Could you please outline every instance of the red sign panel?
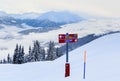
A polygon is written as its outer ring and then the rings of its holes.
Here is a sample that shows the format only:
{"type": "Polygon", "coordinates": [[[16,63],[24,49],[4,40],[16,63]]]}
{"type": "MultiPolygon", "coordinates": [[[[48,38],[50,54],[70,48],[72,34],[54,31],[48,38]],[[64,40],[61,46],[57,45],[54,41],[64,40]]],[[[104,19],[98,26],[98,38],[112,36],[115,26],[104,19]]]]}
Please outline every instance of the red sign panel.
{"type": "Polygon", "coordinates": [[[68,43],[66,42],[71,43],[76,42],[78,39],[78,35],[76,34],[59,34],[59,43],[68,43]]]}

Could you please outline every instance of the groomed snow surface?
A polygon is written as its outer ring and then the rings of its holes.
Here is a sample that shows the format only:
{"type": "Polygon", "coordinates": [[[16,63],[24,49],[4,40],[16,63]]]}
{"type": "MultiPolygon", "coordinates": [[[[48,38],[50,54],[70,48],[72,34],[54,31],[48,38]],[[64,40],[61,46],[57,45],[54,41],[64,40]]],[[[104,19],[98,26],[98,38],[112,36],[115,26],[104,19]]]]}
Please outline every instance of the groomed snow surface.
{"type": "Polygon", "coordinates": [[[119,81],[120,79],[120,58],[120,49],[119,51],[120,45],[120,33],[116,33],[116,34],[107,35],[98,39],[95,40],[85,45],[74,50],[69,53],[70,59],[69,57],[69,61],[71,65],[71,73],[70,77],[65,78],[64,76],[65,64],[65,55],[58,59],[54,61],[49,62],[45,62],[29,63],[20,65],[6,64],[1,64],[0,67],[0,81],[119,81]],[[86,79],[83,79],[83,55],[85,49],[87,51],[86,74],[86,79]]]}

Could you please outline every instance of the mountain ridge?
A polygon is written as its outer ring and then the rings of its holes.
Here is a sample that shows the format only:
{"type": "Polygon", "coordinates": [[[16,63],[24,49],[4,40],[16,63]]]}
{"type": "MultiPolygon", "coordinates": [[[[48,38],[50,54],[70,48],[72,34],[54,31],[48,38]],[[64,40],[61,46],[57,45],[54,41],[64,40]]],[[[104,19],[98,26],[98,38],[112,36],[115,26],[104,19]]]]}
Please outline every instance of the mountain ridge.
{"type": "Polygon", "coordinates": [[[73,13],[69,12],[61,12],[49,11],[51,12],[41,13],[43,14],[36,13],[32,13],[16,14],[8,14],[4,12],[0,12],[0,24],[2,24],[13,25],[13,26],[17,24],[18,25],[20,25],[24,23],[30,26],[35,27],[59,27],[59,26],[71,23],[75,23],[83,20],[84,18],[81,17],[73,13]]]}

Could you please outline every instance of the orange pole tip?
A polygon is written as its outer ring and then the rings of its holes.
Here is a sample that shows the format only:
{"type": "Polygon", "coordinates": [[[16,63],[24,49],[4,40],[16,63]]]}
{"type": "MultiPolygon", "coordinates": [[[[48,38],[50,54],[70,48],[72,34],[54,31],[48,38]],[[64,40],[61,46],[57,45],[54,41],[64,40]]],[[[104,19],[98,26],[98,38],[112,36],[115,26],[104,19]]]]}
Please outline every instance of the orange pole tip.
{"type": "Polygon", "coordinates": [[[86,62],[86,51],[84,51],[84,62],[86,62]]]}

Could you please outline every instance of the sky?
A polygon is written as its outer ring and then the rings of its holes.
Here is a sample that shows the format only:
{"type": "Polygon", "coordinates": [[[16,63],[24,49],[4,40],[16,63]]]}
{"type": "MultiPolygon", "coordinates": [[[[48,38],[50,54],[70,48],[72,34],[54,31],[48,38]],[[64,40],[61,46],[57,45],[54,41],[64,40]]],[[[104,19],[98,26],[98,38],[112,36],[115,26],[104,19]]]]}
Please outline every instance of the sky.
{"type": "Polygon", "coordinates": [[[116,18],[120,17],[120,4],[119,6],[120,0],[0,0],[0,11],[4,11],[8,13],[17,13],[34,12],[44,13],[43,12],[54,10],[57,11],[67,11],[65,10],[70,11],[76,12],[78,13],[83,12],[95,15],[100,15],[110,17],[118,17],[116,18]]]}

